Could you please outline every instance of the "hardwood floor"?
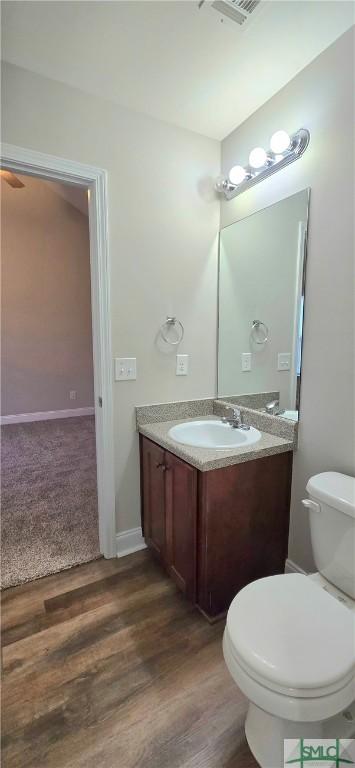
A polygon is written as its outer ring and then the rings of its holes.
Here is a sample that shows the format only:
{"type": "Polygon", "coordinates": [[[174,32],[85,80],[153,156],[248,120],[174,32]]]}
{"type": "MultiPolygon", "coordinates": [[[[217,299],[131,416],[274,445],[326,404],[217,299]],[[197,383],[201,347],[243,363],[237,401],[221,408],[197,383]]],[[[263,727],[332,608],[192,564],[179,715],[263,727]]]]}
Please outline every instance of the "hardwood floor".
{"type": "Polygon", "coordinates": [[[245,741],[243,725],[246,711],[246,701],[231,679],[224,665],[221,644],[224,622],[211,626],[180,594],[147,552],[143,551],[118,560],[99,560],[4,592],[2,596],[3,646],[3,768],[185,768],[257,768],[245,741]]]}

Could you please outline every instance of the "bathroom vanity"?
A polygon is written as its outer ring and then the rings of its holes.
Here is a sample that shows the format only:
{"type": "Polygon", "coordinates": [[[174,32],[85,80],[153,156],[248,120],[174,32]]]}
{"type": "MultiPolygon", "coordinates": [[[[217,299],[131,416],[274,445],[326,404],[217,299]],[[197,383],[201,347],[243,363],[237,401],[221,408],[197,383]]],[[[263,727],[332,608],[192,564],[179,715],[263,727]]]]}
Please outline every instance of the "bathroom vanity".
{"type": "MultiPolygon", "coordinates": [[[[310,191],[305,189],[222,229],[219,241],[217,398],[137,407],[137,427],[140,434],[141,466],[142,526],[147,545],[186,596],[212,621],[224,615],[236,593],[249,583],[266,576],[283,573],[287,556],[292,465],[292,452],[296,447],[299,409],[302,354],[302,329],[305,295],[306,251],[310,191]]],[[[176,341],[162,335],[167,346],[179,344],[183,338],[183,325],[175,318],[167,318],[168,323],[179,325],[182,332],[176,341]]]]}
{"type": "Polygon", "coordinates": [[[292,470],[292,442],[264,433],[260,445],[250,447],[248,456],[240,449],[213,455],[198,448],[174,447],[168,436],[168,429],[173,422],[140,425],[142,529],[148,547],[188,599],[192,601],[211,622],[224,616],[234,595],[248,583],[261,577],[284,572],[288,543],[290,493],[292,470]],[[174,450],[166,448],[170,443],[174,450]]]}

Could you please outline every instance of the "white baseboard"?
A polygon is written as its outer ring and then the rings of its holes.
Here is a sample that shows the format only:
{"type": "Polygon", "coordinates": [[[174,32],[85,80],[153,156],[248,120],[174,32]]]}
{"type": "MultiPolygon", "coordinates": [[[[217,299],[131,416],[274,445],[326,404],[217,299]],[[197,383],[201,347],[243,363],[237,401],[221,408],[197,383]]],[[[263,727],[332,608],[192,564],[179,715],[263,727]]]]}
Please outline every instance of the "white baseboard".
{"type": "Polygon", "coordinates": [[[63,410],[27,413],[1,416],[0,422],[2,425],[40,421],[45,420],[60,419],[74,417],[93,415],[95,411],[94,407],[85,407],[81,408],[63,410]]]}
{"type": "Polygon", "coordinates": [[[122,557],[140,550],[146,548],[146,546],[142,533],[141,527],[137,527],[117,534],[116,537],[117,553],[117,557],[122,557]]]}
{"type": "Polygon", "coordinates": [[[287,559],[285,565],[285,573],[300,573],[307,576],[307,572],[295,563],[290,559],[287,559]]]}

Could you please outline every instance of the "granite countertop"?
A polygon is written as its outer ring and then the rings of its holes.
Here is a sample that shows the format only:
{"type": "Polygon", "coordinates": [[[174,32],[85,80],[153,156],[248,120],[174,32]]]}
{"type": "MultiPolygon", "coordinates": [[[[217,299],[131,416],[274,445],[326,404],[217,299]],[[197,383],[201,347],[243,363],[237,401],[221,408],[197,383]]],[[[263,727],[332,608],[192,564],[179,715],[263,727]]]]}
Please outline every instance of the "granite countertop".
{"type": "Polygon", "coordinates": [[[217,469],[276,454],[294,450],[294,441],[290,439],[285,439],[276,435],[262,432],[260,441],[251,445],[230,449],[212,449],[194,447],[178,443],[169,437],[168,433],[172,426],[186,422],[197,421],[201,418],[215,420],[219,417],[215,415],[200,415],[196,417],[167,421],[138,424],[138,431],[151,440],[201,471],[217,469]]]}

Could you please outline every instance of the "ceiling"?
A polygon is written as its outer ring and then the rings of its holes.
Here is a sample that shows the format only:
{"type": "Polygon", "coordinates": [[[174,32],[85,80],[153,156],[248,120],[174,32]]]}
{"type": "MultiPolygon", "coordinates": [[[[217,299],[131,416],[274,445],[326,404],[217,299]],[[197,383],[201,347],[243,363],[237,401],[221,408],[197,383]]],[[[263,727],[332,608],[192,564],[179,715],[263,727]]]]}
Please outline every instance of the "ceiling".
{"type": "Polygon", "coordinates": [[[6,182],[4,178],[0,178],[0,181],[2,194],[7,193],[13,195],[15,200],[17,194],[21,193],[23,189],[36,189],[36,187],[45,185],[51,192],[59,196],[86,216],[88,216],[88,189],[79,186],[43,179],[35,176],[15,173],[14,176],[21,181],[23,185],[22,189],[18,189],[12,187],[6,182]]]}
{"type": "Polygon", "coordinates": [[[2,2],[3,58],[14,64],[141,112],[217,139],[222,139],[273,95],[354,23],[354,3],[350,0],[263,0],[263,7],[247,29],[243,30],[235,23],[227,19],[222,24],[220,14],[210,8],[207,1],[199,11],[197,0],[136,0],[107,2],[103,0],[71,2],[51,0],[36,2],[29,0],[14,2],[2,2]]]}

